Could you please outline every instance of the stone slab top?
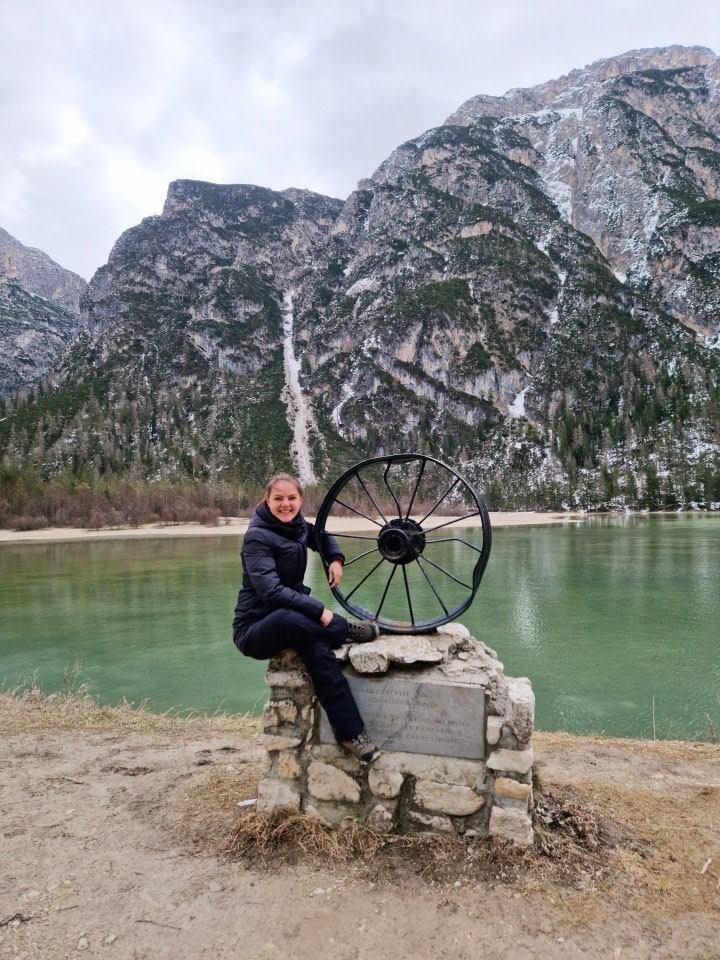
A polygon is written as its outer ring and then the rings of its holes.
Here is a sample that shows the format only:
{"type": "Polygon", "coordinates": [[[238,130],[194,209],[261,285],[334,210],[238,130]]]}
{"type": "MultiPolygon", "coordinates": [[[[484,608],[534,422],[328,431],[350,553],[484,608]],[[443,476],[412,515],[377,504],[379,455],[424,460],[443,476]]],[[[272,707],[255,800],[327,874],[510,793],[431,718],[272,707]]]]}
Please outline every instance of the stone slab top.
{"type": "Polygon", "coordinates": [[[404,668],[403,673],[409,677],[420,671],[423,679],[438,682],[466,683],[472,685],[487,685],[489,678],[503,673],[503,667],[494,650],[469,635],[467,629],[460,624],[447,624],[434,633],[418,635],[408,634],[384,634],[372,642],[347,644],[336,651],[336,655],[341,661],[349,663],[358,675],[385,674],[395,666],[404,668]]]}

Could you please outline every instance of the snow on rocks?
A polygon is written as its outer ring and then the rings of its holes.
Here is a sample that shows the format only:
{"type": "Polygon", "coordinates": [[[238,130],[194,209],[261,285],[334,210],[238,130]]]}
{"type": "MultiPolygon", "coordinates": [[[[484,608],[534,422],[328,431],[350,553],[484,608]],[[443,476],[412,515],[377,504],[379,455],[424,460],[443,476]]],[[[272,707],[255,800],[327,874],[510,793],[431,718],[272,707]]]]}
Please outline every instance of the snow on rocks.
{"type": "Polygon", "coordinates": [[[297,476],[304,483],[314,483],[316,479],[313,468],[309,439],[309,428],[312,423],[312,413],[300,386],[299,376],[300,364],[294,353],[293,337],[294,325],[292,294],[285,293],[282,312],[283,328],[283,346],[285,379],[284,398],[288,411],[288,419],[293,432],[291,452],[297,476]]]}

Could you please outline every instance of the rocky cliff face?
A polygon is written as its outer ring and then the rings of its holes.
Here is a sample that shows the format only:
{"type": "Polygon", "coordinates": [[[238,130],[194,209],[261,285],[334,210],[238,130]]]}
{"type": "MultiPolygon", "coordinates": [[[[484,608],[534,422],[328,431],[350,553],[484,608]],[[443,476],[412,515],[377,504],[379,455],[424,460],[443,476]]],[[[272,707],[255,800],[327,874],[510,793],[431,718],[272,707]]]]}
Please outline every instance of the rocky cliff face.
{"type": "Polygon", "coordinates": [[[718,269],[720,246],[720,160],[720,61],[711,51],[700,48],[671,47],[664,50],[637,51],[613,60],[603,61],[535,89],[511,91],[503,98],[475,97],[465,103],[446,123],[471,127],[489,119],[499,121],[498,135],[517,142],[503,152],[539,172],[543,191],[553,200],[564,220],[592,238],[621,280],[656,297],[663,307],[698,331],[715,336],[720,332],[718,269]]]}
{"type": "MultiPolygon", "coordinates": [[[[343,203],[302,190],[273,191],[254,186],[178,181],[170,186],[163,212],[121,235],[106,265],[95,274],[82,303],[82,333],[61,364],[65,382],[85,385],[68,406],[67,418],[86,438],[83,455],[94,474],[131,472],[152,477],[185,474],[206,477],[226,472],[251,478],[287,464],[293,432],[288,420],[282,304],[287,291],[302,284],[318,260],[329,229],[343,203]],[[91,394],[92,415],[83,414],[91,394]]],[[[46,439],[47,458],[57,466],[76,455],[65,427],[46,439]]]]}
{"type": "Polygon", "coordinates": [[[401,146],[348,201],[333,231],[327,259],[343,268],[324,311],[316,288],[309,291],[306,353],[309,383],[326,426],[370,450],[429,448],[453,460],[494,489],[534,487],[558,502],[611,499],[663,481],[672,502],[670,474],[688,476],[717,456],[720,241],[718,102],[719,61],[710,51],[669,48],[606,61],[539,88],[470,100],[443,126],[401,146]]]}
{"type": "MultiPolygon", "coordinates": [[[[99,406],[86,422],[86,452],[97,473],[130,469],[150,476],[181,471],[257,479],[290,459],[309,476],[332,477],[346,461],[381,452],[420,450],[447,458],[485,486],[496,505],[669,505],[720,500],[720,198],[720,61],[708,50],[676,48],[628,53],[530,90],[468,100],[444,125],[400,146],[344,203],[304,192],[182,182],[171,185],[164,211],[123,235],[83,299],[83,335],[63,363],[68,382],[84,385],[99,406]]],[[[68,463],[89,398],[80,389],[63,427],[47,440],[58,464],[68,463]]]]}
{"type": "Polygon", "coordinates": [[[24,245],[0,228],[0,395],[9,395],[18,389],[33,383],[48,371],[77,330],[79,315],[79,301],[86,284],[79,276],[61,267],[41,251],[24,245]]]}

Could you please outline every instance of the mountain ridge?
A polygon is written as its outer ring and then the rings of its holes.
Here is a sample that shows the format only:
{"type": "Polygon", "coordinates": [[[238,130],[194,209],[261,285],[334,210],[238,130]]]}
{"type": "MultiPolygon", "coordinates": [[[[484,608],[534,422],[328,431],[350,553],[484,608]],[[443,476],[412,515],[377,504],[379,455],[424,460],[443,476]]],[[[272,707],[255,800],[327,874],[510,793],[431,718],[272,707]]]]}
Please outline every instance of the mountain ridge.
{"type": "Polygon", "coordinates": [[[67,384],[84,384],[91,394],[49,433],[44,413],[28,411],[25,442],[5,431],[5,461],[21,464],[44,437],[43,474],[69,469],[91,476],[231,476],[254,481],[274,468],[297,466],[297,397],[291,397],[287,367],[297,362],[300,391],[307,401],[304,461],[321,480],[362,456],[416,450],[448,458],[489,491],[497,506],[607,507],[708,504],[720,501],[718,382],[720,330],[720,129],[715,105],[720,95],[720,61],[706,49],[670,47],[660,51],[631,51],[534,88],[467,100],[446,122],[399,146],[344,202],[305,191],[181,181],[171,183],[162,213],[123,233],[82,297],[80,338],[65,353],[57,372],[67,384]],[[84,456],[78,456],[78,430],[86,436],[84,456]]]}
{"type": "Polygon", "coordinates": [[[21,388],[30,386],[49,371],[76,332],[80,313],[80,298],[87,284],[81,277],[62,267],[40,250],[24,245],[0,227],[0,396],[10,394],[21,388]]]}

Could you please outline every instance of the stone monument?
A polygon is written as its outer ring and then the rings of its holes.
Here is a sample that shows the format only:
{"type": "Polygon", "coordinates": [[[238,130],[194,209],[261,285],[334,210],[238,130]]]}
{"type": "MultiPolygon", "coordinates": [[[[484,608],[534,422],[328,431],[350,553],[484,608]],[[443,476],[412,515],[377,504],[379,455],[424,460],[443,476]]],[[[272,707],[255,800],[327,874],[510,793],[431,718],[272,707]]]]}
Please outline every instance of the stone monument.
{"type": "Polygon", "coordinates": [[[371,643],[345,646],[337,652],[372,739],[382,750],[381,758],[368,768],[337,745],[299,658],[289,650],[270,662],[266,678],[271,694],[263,714],[266,764],[258,790],[257,811],[265,814],[281,809],[312,815],[336,829],[352,818],[379,832],[436,832],[469,836],[500,836],[522,846],[532,843],[532,788],[534,696],[529,679],[506,677],[494,651],[476,639],[460,623],[448,623],[428,635],[386,635],[371,643]]]}

